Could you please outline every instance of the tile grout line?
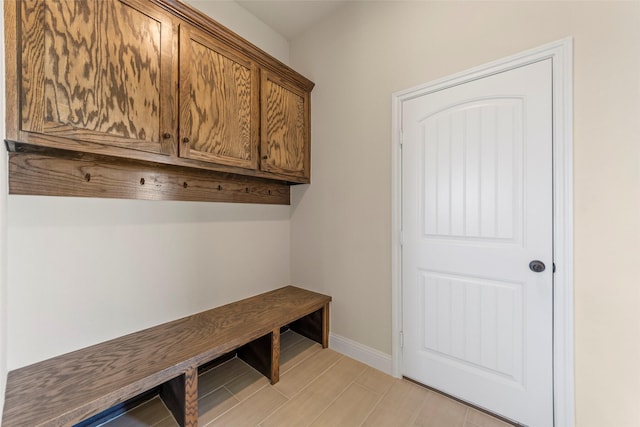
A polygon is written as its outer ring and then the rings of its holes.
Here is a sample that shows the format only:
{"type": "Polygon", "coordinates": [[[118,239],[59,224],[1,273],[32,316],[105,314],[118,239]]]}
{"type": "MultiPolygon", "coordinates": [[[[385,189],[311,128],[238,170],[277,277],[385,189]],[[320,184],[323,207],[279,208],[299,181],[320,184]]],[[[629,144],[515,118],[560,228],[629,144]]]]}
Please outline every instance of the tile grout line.
{"type": "MultiPolygon", "coordinates": [[[[380,395],[386,396],[393,385],[398,379],[393,377],[393,381],[391,385],[383,392],[378,391],[373,388],[361,383],[357,383],[366,389],[380,395]]],[[[380,371],[377,369],[367,365],[367,369],[364,370],[354,381],[358,382],[358,379],[365,375],[368,369],[373,369],[371,370],[380,371]]]]}
{"type": "Polygon", "coordinates": [[[342,355],[342,354],[335,352],[341,356],[334,362],[330,365],[328,366],[322,371],[314,378],[310,381],[302,388],[291,396],[290,398],[294,398],[296,396],[300,394],[305,390],[312,384],[321,376],[330,369],[334,366],[341,360],[346,356],[342,355]]]}
{"type": "Polygon", "coordinates": [[[470,421],[469,420],[470,414],[471,412],[469,407],[467,407],[467,410],[465,414],[464,422],[465,424],[468,423],[474,425],[476,424],[470,421]]]}
{"type": "MultiPolygon", "coordinates": [[[[324,370],[317,375],[314,379],[310,381],[301,389],[290,397],[288,397],[281,392],[275,387],[271,386],[286,398],[288,401],[284,403],[262,420],[260,424],[264,423],[270,416],[274,414],[286,403],[291,400],[295,397],[301,394],[324,374],[346,356],[336,352],[340,356],[335,362],[330,365],[324,370]]],[[[309,425],[318,418],[316,417],[307,425],[309,425]]],[[[327,407],[333,402],[332,400],[327,407]]],[[[321,413],[325,411],[323,410],[321,413]]]]}
{"type": "MultiPolygon", "coordinates": [[[[313,356],[318,353],[314,353],[314,354],[309,355],[303,359],[299,361],[292,366],[285,370],[286,371],[281,372],[281,376],[285,374],[297,366],[301,363],[305,361],[309,358],[313,356]]],[[[314,343],[314,346],[308,348],[312,348],[316,345],[314,343]]],[[[320,349],[321,352],[324,349],[320,349]]]]}
{"type": "Polygon", "coordinates": [[[202,394],[198,393],[198,398],[197,400],[199,401],[203,398],[219,390],[224,387],[225,384],[223,384],[219,386],[209,391],[208,391],[204,394],[202,394]]]}
{"type": "MultiPolygon", "coordinates": [[[[213,423],[214,422],[223,415],[237,407],[243,401],[241,401],[227,388],[226,387],[226,382],[225,384],[215,390],[218,390],[224,388],[231,396],[231,397],[237,401],[234,405],[227,409],[203,426],[198,426],[201,427],[205,427],[213,423]]],[[[264,387],[265,386],[263,386],[255,392],[251,394],[251,395],[246,398],[248,398],[264,387]]]]}
{"type": "MultiPolygon", "coordinates": [[[[287,403],[289,402],[289,399],[284,396],[285,397],[285,401],[283,402],[267,415],[261,420],[258,422],[257,426],[259,426],[263,424],[265,420],[266,420],[272,415],[275,413],[287,403]]],[[[267,385],[272,387],[272,389],[276,389],[269,384],[267,384],[267,385]]],[[[281,393],[280,393],[281,395],[283,394],[281,393]]]]}
{"type": "Polygon", "coordinates": [[[415,423],[415,421],[423,408],[425,405],[428,398],[431,393],[433,393],[431,390],[425,389],[426,392],[424,397],[423,398],[421,403],[416,409],[412,415],[408,424],[409,426],[415,423]]]}
{"type": "MultiPolygon", "coordinates": [[[[368,413],[359,426],[360,427],[364,424],[371,415],[382,401],[390,392],[394,384],[392,382],[392,385],[388,387],[386,391],[385,392],[380,394],[380,397],[376,403],[368,413]]],[[[365,386],[366,385],[359,384],[361,385],[367,389],[376,392],[370,388],[365,386]]],[[[365,371],[363,373],[367,371],[365,369],[365,371]]],[[[361,376],[363,375],[362,373],[361,376]]]]}
{"type": "Polygon", "coordinates": [[[291,398],[287,396],[282,392],[278,389],[272,385],[269,384],[272,388],[282,396],[288,401],[292,399],[291,398]]]}
{"type": "Polygon", "coordinates": [[[347,385],[345,387],[333,400],[328,403],[325,407],[316,417],[312,419],[310,423],[307,424],[307,426],[311,426],[316,420],[320,418],[333,403],[337,401],[339,397],[343,395],[348,388],[353,384],[355,383],[355,380],[353,381],[347,385]]]}
{"type": "Polygon", "coordinates": [[[461,427],[465,427],[466,422],[467,424],[467,419],[469,415],[470,409],[468,406],[464,405],[465,407],[465,411],[464,418],[463,418],[461,427]]]}
{"type": "Polygon", "coordinates": [[[356,383],[357,378],[358,378],[366,371],[366,367],[356,378],[346,385],[342,391],[332,400],[327,405],[309,424],[306,425],[308,426],[312,425],[315,421],[321,417],[323,413],[325,413],[327,409],[343,395],[349,387],[356,383]]]}
{"type": "Polygon", "coordinates": [[[162,398],[160,398],[160,402],[167,412],[167,416],[164,418],[163,418],[153,425],[152,427],[157,425],[165,421],[166,419],[171,418],[172,418],[175,423],[178,424],[168,408],[162,398]]]}
{"type": "Polygon", "coordinates": [[[156,423],[155,423],[150,427],[152,427],[156,426],[160,424],[166,420],[170,418],[172,418],[174,421],[175,423],[175,417],[174,419],[172,415],[168,415],[167,417],[163,418],[156,423]]]}
{"type": "Polygon", "coordinates": [[[359,427],[361,427],[367,420],[375,410],[380,403],[386,395],[387,393],[381,395],[380,396],[376,402],[372,407],[368,413],[366,415],[362,421],[359,425],[359,427]]]}
{"type": "MultiPolygon", "coordinates": [[[[215,388],[207,391],[206,393],[201,395],[198,390],[198,401],[208,395],[224,387],[228,383],[234,380],[239,377],[234,377],[229,380],[215,388]]],[[[209,374],[213,371],[229,363],[234,360],[238,356],[236,356],[214,367],[209,369],[202,373],[198,373],[198,379],[199,381],[201,376],[209,374]]],[[[246,373],[241,375],[245,375],[246,373]]]]}

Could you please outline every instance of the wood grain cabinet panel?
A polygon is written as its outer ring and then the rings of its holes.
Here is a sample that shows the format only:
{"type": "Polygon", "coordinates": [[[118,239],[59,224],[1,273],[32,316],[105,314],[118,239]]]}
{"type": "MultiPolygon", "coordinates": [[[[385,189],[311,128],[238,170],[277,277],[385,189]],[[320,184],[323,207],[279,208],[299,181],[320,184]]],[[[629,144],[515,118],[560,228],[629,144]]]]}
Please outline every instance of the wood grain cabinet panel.
{"type": "Polygon", "coordinates": [[[171,153],[171,139],[162,136],[174,128],[170,96],[171,84],[171,49],[173,34],[171,21],[164,15],[146,4],[132,0],[123,1],[115,0],[61,0],[55,1],[28,0],[20,2],[21,36],[21,130],[65,139],[94,142],[156,153],[171,153]]]}
{"type": "Polygon", "coordinates": [[[180,126],[181,132],[180,156],[210,162],[253,169],[257,169],[258,155],[259,105],[258,101],[259,69],[248,59],[227,49],[222,45],[199,31],[183,25],[180,30],[180,71],[181,75],[180,92],[181,114],[180,126]]]}
{"type": "Polygon", "coordinates": [[[6,83],[6,143],[13,165],[9,170],[9,193],[71,196],[153,198],[172,200],[220,200],[222,196],[239,201],[235,188],[245,189],[241,199],[256,202],[286,202],[280,186],[310,182],[310,93],[315,84],[208,17],[178,0],[14,0],[4,2],[6,83]],[[179,183],[182,189],[157,184],[150,197],[150,180],[141,173],[159,169],[168,182],[179,183]],[[102,177],[77,168],[91,162],[93,170],[119,171],[102,177]],[[186,181],[185,176],[212,181],[198,186],[186,181]],[[34,158],[52,160],[37,163],[51,168],[35,167],[34,158]],[[196,197],[195,188],[204,189],[196,197]],[[48,185],[37,184],[44,179],[48,185]]]}
{"type": "Polygon", "coordinates": [[[264,71],[262,79],[261,108],[262,131],[261,138],[261,170],[304,179],[308,182],[310,175],[309,116],[309,93],[301,90],[269,73],[264,71]]]}

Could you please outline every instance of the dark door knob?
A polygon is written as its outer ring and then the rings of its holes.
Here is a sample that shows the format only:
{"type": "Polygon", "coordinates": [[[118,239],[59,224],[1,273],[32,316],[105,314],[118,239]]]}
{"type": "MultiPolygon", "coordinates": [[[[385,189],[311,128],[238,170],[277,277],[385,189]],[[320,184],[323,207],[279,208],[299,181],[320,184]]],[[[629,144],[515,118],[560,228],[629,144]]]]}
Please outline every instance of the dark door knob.
{"type": "Polygon", "coordinates": [[[536,260],[529,262],[529,268],[534,272],[539,273],[543,272],[546,268],[545,264],[542,261],[536,260]]]}

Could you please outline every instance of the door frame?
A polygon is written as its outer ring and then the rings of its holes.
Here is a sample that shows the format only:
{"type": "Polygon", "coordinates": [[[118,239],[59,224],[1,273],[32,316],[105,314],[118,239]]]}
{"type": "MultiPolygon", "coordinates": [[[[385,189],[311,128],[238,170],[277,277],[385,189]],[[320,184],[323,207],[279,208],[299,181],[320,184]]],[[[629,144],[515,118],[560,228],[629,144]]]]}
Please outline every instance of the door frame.
{"type": "Polygon", "coordinates": [[[563,39],[421,85],[392,94],[392,142],[391,146],[392,168],[392,248],[392,373],[396,378],[403,375],[401,343],[402,321],[402,162],[401,150],[402,142],[401,126],[403,102],[424,95],[546,59],[552,59],[553,193],[553,248],[556,271],[553,277],[553,388],[554,422],[556,426],[574,427],[574,337],[573,274],[573,40],[571,36],[563,39]]]}

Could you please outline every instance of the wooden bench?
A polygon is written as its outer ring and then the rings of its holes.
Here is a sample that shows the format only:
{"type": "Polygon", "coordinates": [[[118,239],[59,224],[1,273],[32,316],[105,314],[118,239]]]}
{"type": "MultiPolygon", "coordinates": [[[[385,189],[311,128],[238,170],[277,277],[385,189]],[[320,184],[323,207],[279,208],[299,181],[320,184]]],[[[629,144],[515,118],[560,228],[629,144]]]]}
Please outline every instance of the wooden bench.
{"type": "Polygon", "coordinates": [[[196,427],[198,423],[197,395],[198,367],[226,354],[234,352],[245,361],[270,378],[272,385],[279,380],[280,330],[285,326],[322,344],[323,348],[328,347],[329,307],[331,297],[291,286],[279,289],[108,341],[9,372],[2,425],[6,427],[71,426],[131,398],[158,387],[160,396],[181,426],[196,427]]]}

